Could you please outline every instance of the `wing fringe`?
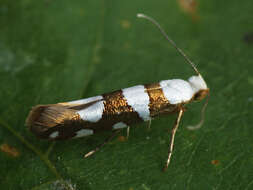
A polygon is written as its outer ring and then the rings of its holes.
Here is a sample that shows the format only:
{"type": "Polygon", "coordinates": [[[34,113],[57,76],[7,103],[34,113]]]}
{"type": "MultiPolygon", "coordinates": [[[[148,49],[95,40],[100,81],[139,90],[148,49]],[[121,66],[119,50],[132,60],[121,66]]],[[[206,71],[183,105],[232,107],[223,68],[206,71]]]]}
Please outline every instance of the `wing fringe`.
{"type": "Polygon", "coordinates": [[[79,116],[77,112],[76,114],[76,110],[72,109],[71,109],[67,106],[66,106],[59,104],[50,104],[46,105],[38,105],[32,108],[26,120],[26,127],[27,125],[30,129],[33,126],[43,126],[49,128],[49,127],[53,127],[60,124],[64,124],[65,121],[70,120],[77,119],[79,116]]]}

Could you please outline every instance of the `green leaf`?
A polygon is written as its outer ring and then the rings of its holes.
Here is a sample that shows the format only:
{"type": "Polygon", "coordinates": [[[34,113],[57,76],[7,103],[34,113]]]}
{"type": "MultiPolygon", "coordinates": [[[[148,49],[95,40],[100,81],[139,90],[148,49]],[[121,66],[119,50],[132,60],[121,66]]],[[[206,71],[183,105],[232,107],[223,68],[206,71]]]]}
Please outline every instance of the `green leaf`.
{"type": "MultiPolygon", "coordinates": [[[[252,1],[248,0],[240,1],[198,1],[196,12],[188,12],[176,1],[80,1],[47,1],[15,1],[1,0],[0,5],[0,121],[0,145],[7,144],[19,153],[17,157],[2,147],[0,153],[0,189],[111,189],[139,189],[143,190],[162,189],[253,189],[253,142],[252,137],[253,69],[252,58],[253,44],[249,37],[252,33],[252,1]],[[152,121],[151,130],[147,131],[146,124],[131,127],[129,141],[123,142],[115,139],[92,157],[83,160],[83,155],[102,143],[109,136],[110,132],[75,140],[52,142],[36,139],[24,124],[29,111],[33,105],[63,102],[93,96],[134,85],[155,82],[165,79],[178,78],[186,79],[193,74],[192,70],[163,37],[153,25],[135,17],[139,11],[156,18],[176,43],[195,62],[210,87],[210,101],[206,114],[206,120],[203,127],[196,131],[188,131],[186,126],[199,122],[202,103],[190,104],[177,132],[172,160],[166,173],[161,171],[166,159],[169,140],[168,134],[176,117],[172,115],[152,121]]],[[[125,131],[120,135],[126,135],[125,131]]]]}

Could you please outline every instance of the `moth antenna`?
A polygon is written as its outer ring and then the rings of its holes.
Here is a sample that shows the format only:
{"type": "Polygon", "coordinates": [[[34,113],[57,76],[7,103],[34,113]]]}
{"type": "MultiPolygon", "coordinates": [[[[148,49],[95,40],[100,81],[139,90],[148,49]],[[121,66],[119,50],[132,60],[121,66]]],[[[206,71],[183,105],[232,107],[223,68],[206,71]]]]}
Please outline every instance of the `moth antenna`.
{"type": "Polygon", "coordinates": [[[192,125],[188,126],[187,125],[187,129],[192,130],[196,130],[202,127],[203,124],[205,119],[205,111],[208,104],[209,97],[209,93],[208,92],[206,101],[201,110],[201,118],[200,122],[196,125],[190,126],[192,125]]]}
{"type": "Polygon", "coordinates": [[[200,75],[200,74],[194,63],[190,60],[182,50],[178,47],[177,46],[174,41],[170,39],[164,30],[156,20],[151,17],[148,16],[141,13],[138,13],[137,16],[138,18],[142,18],[146,19],[155,25],[159,29],[162,34],[167,40],[168,41],[172,44],[172,45],[185,59],[192,67],[197,74],[200,75]]]}

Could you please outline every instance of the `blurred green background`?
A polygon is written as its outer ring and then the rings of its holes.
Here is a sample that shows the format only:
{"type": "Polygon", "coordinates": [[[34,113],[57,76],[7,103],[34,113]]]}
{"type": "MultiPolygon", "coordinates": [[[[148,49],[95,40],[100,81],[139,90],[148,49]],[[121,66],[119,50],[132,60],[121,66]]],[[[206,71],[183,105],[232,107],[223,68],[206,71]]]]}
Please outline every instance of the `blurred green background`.
{"type": "MultiPolygon", "coordinates": [[[[252,0],[232,0],[228,1],[212,0],[206,1],[194,0],[122,1],[116,0],[58,1],[48,0],[36,1],[28,0],[18,1],[0,0],[0,189],[87,189],[138,190],[197,189],[253,189],[253,113],[253,5],[252,0]],[[210,102],[207,108],[205,125],[197,131],[189,131],[185,126],[197,123],[200,118],[200,112],[203,102],[191,104],[184,116],[176,136],[174,152],[171,163],[166,173],[162,173],[161,169],[167,157],[168,133],[175,119],[174,115],[153,120],[150,132],[145,123],[131,128],[129,140],[122,142],[116,138],[99,152],[85,160],[81,157],[102,142],[111,134],[110,132],[85,138],[54,143],[37,139],[23,126],[27,115],[32,105],[53,103],[73,100],[96,95],[114,90],[139,84],[155,82],[165,79],[179,78],[186,79],[194,74],[192,70],[162,36],[153,25],[135,17],[140,11],[157,19],[170,36],[197,65],[211,90],[210,102]]],[[[126,136],[126,130],[120,134],[126,136]]]]}

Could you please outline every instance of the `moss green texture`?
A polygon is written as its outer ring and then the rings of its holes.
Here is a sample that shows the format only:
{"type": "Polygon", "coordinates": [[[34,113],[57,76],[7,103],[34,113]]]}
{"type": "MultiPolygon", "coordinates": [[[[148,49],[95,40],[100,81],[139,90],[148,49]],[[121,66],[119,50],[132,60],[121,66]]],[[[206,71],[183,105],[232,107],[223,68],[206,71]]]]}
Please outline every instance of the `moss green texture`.
{"type": "MultiPolygon", "coordinates": [[[[28,0],[18,1],[0,0],[0,144],[6,143],[17,149],[21,155],[15,157],[0,151],[0,189],[29,189],[38,190],[47,189],[132,190],[203,189],[253,189],[253,117],[252,113],[253,103],[253,41],[249,36],[253,34],[253,7],[252,0],[208,1],[198,1],[197,14],[199,19],[194,21],[191,16],[183,11],[177,1],[154,1],[140,0],[136,1],[100,0],[54,1],[50,0],[36,1],[28,0]],[[171,163],[165,174],[161,170],[166,159],[169,140],[168,134],[175,119],[174,115],[153,120],[150,131],[146,129],[146,124],[135,126],[131,129],[129,141],[121,142],[116,138],[99,152],[85,160],[81,157],[109,137],[110,132],[75,140],[55,142],[50,142],[36,139],[24,125],[27,114],[33,105],[61,102],[92,96],[130,86],[159,81],[165,79],[179,78],[186,79],[194,73],[184,60],[167,42],[153,25],[135,17],[139,11],[156,18],[181,49],[195,62],[210,88],[210,100],[206,113],[206,120],[203,127],[196,131],[190,131],[185,127],[199,122],[201,108],[204,102],[194,103],[188,106],[175,139],[175,149],[171,163]]],[[[127,135],[125,130],[120,135],[127,135]]]]}

